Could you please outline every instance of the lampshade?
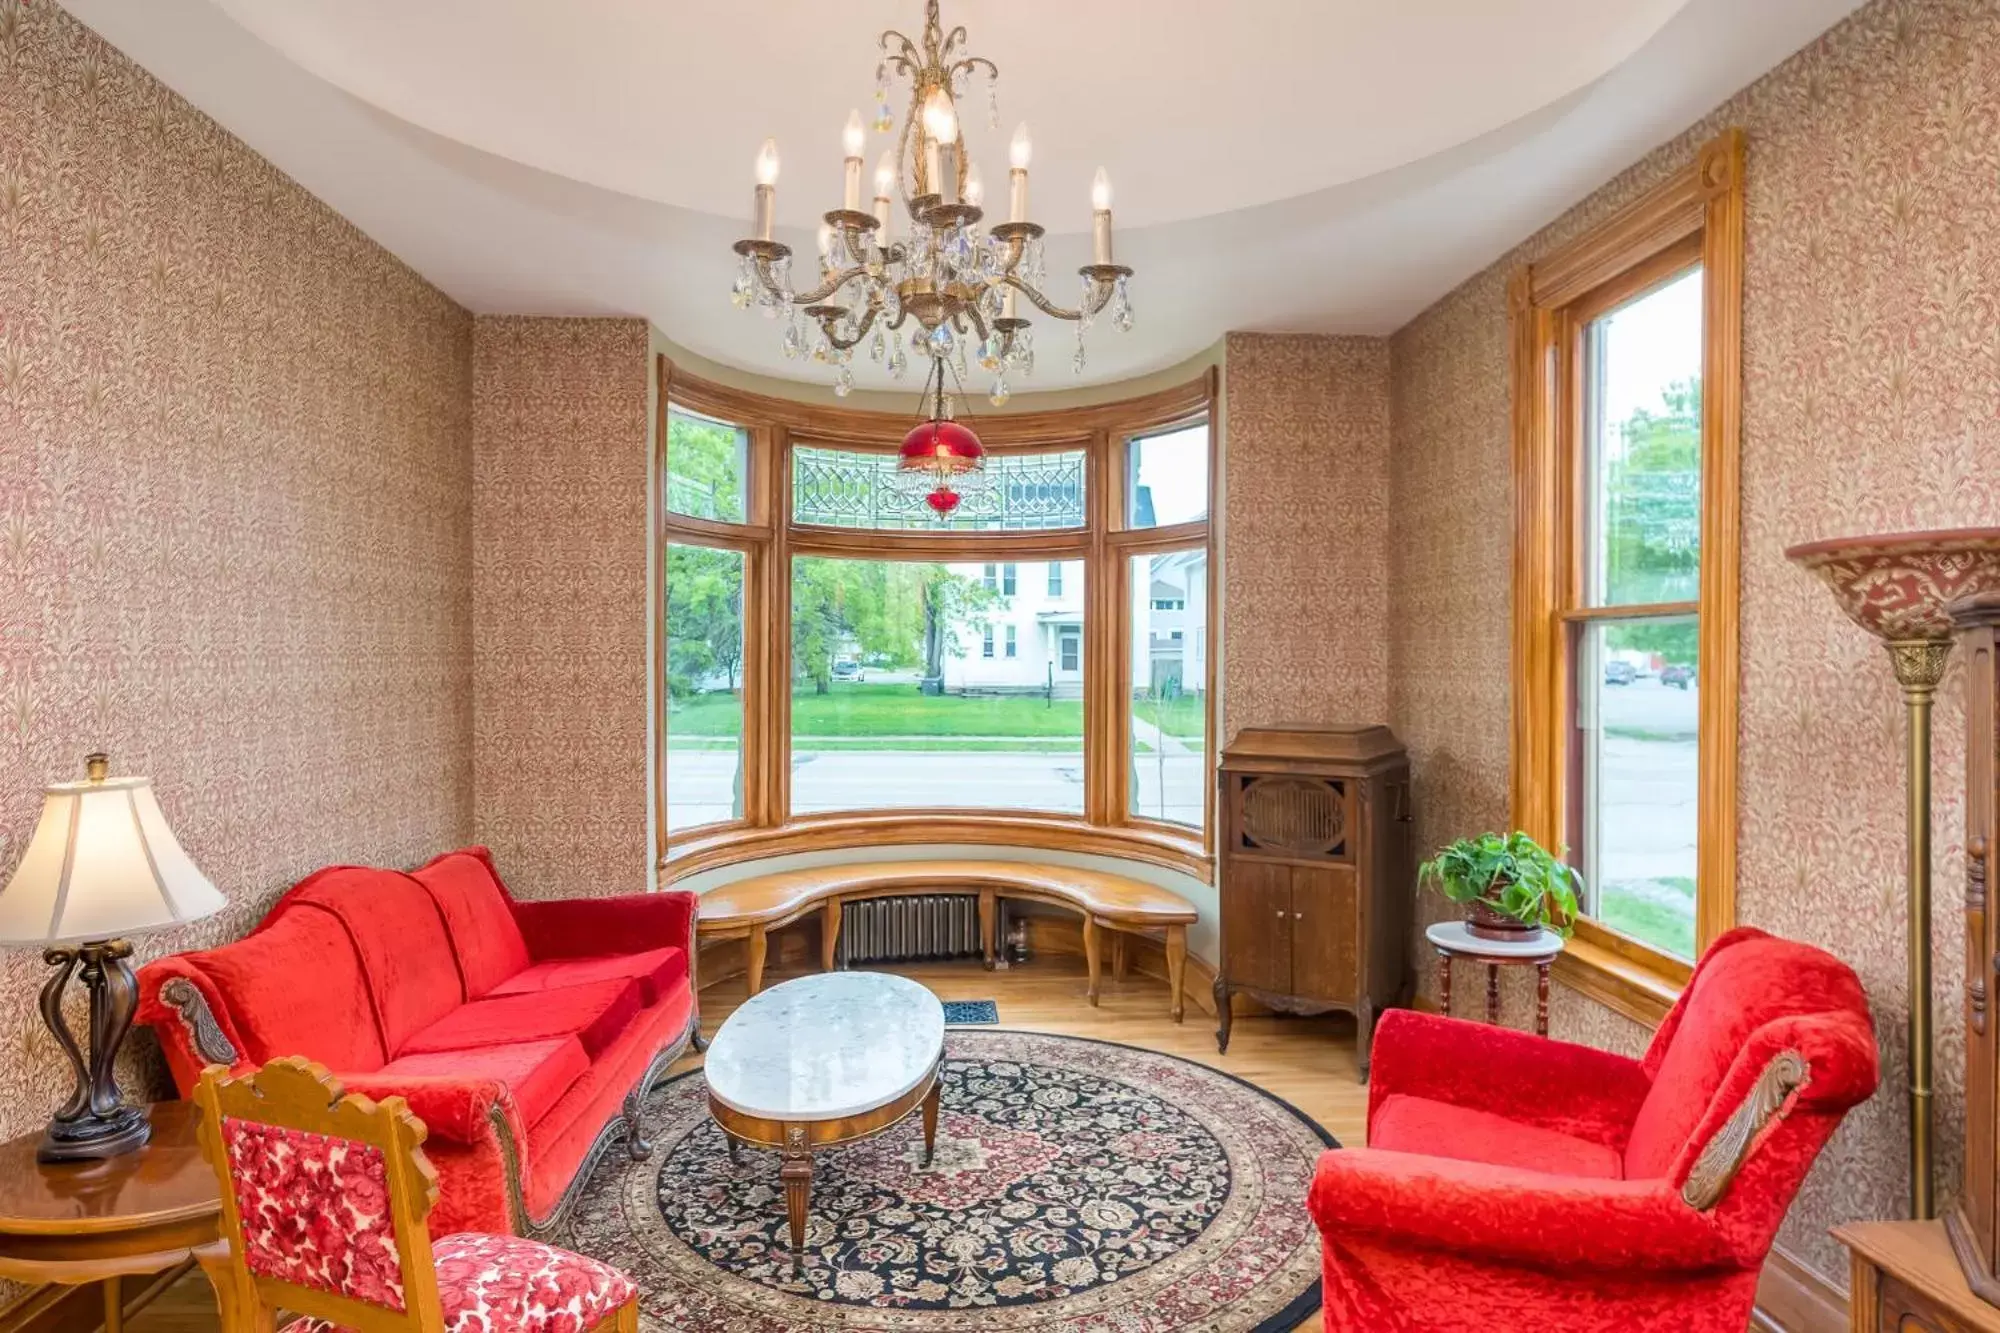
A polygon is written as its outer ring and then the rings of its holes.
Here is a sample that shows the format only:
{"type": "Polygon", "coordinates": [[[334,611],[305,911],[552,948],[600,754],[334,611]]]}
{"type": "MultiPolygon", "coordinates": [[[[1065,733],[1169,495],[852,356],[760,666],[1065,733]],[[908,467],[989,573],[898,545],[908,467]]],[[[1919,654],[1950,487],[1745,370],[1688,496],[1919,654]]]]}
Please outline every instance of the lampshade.
{"type": "Polygon", "coordinates": [[[107,765],[101,756],[92,755],[90,780],[47,786],[42,815],[16,871],[0,895],[0,944],[73,944],[134,935],[206,917],[224,906],[226,899],[189,859],[167,824],[147,777],[103,777],[107,765]]]}

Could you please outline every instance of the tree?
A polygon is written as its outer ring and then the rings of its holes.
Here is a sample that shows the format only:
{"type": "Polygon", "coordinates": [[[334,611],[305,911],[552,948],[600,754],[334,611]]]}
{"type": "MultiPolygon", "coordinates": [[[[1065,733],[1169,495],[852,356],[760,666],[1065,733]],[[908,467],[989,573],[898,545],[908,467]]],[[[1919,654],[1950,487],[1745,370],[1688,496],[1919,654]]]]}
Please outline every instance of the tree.
{"type": "Polygon", "coordinates": [[[722,521],[739,522],[744,518],[743,501],[746,475],[747,437],[743,429],[676,410],[668,411],[667,466],[668,508],[673,512],[722,521]]]}
{"type": "Polygon", "coordinates": [[[964,625],[984,625],[1004,598],[981,581],[952,573],[943,565],[924,566],[925,573],[922,585],[923,628],[922,633],[922,660],[926,677],[941,680],[946,652],[958,648],[957,629],[964,625]]]}
{"type": "MultiPolygon", "coordinates": [[[[1605,476],[1604,533],[1607,590],[1615,601],[1636,604],[1694,599],[1698,594],[1700,518],[1701,386],[1697,379],[1672,383],[1662,391],[1661,411],[1638,408],[1616,429],[1621,446],[1608,463],[1605,476]]],[[[1691,665],[1696,661],[1697,627],[1692,621],[1657,622],[1610,626],[1606,633],[1606,646],[1658,655],[1670,663],[1691,665]]]]}
{"type": "Polygon", "coordinates": [[[742,655],[742,556],[735,552],[675,544],[668,546],[667,589],[668,690],[671,697],[685,698],[701,691],[703,679],[718,671],[726,672],[729,690],[735,691],[742,655]]]}
{"type": "Polygon", "coordinates": [[[803,557],[794,561],[792,620],[793,672],[798,683],[812,682],[815,693],[826,693],[831,687],[833,662],[850,652],[891,667],[921,666],[929,676],[937,676],[958,625],[980,621],[1001,598],[977,580],[953,573],[943,564],[803,557]]]}

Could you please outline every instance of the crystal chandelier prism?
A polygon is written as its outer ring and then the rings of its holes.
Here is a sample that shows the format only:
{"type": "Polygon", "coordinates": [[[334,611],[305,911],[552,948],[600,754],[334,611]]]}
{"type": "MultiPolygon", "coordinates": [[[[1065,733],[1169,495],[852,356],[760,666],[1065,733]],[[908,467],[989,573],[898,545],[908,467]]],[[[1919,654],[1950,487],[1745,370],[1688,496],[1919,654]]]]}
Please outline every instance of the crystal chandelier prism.
{"type": "Polygon", "coordinates": [[[852,390],[852,354],[866,342],[870,357],[901,379],[911,350],[950,367],[962,385],[972,363],[991,375],[990,400],[998,406],[1011,394],[1009,379],[1030,375],[1036,358],[1031,321],[1020,314],[1021,299],[1046,316],[1076,324],[1074,370],[1084,371],[1084,334],[1104,312],[1121,332],[1132,328],[1128,267],[1113,262],[1111,188],[1102,168],[1093,180],[1092,262],[1081,267],[1078,306],[1067,308],[1047,296],[1043,227],[1027,218],[1031,141],[1024,123],[1011,138],[1007,221],[983,227],[984,181],[966,146],[957,108],[975,75],[986,79],[993,128],[998,128],[997,69],[989,60],[965,54],[966,29],[943,33],[937,0],[928,0],[921,43],[892,30],[881,36],[874,129],[887,134],[899,126],[889,102],[896,79],[908,83],[909,97],[894,147],[883,152],[875,173],[872,211],[860,207],[865,127],[858,111],[851,112],[844,133],[844,199],[820,226],[817,278],[802,292],[793,281],[791,248],[773,239],[778,154],[775,141],[767,139],[757,157],[752,236],[733,245],[740,260],[731,302],[784,322],[783,353],[833,367],[836,395],[852,390]],[[899,210],[908,234],[897,236],[899,210]]]}

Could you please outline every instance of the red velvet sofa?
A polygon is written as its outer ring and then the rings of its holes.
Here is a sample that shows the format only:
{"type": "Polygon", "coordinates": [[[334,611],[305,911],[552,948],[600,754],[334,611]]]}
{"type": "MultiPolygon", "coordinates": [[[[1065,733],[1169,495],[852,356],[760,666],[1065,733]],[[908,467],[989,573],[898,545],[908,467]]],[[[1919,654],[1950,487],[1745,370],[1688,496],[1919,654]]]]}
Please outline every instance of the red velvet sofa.
{"type": "Polygon", "coordinates": [[[1310,1209],[1323,1234],[1325,1326],[1330,1333],[1583,1333],[1742,1333],[1751,1317],[1758,1275],[1783,1216],[1815,1157],[1847,1110],[1870,1096],[1878,1083],[1877,1047],[1862,988],[1850,969],[1822,951],[1741,928],[1714,943],[1640,1061],[1490,1026],[1404,1010],[1385,1014],[1375,1034],[1367,1148],[1325,1153],[1310,1191],[1310,1209]]]}
{"type": "Polygon", "coordinates": [[[484,847],[444,854],[411,873],[347,865],[318,871],[287,892],[247,937],[218,948],[161,958],[140,969],[140,1020],[155,1028],[180,1092],[189,1096],[205,1066],[221,1062],[239,1073],[281,1055],[303,1055],[328,1067],[350,1092],[403,1096],[429,1129],[425,1152],[439,1173],[441,1194],[430,1221],[434,1233],[541,1231],[555,1225],[601,1153],[622,1134],[636,1156],[646,1151],[638,1116],[640,1100],[699,1032],[692,964],[696,899],[689,893],[662,893],[588,900],[517,902],[505,890],[484,847]]]}

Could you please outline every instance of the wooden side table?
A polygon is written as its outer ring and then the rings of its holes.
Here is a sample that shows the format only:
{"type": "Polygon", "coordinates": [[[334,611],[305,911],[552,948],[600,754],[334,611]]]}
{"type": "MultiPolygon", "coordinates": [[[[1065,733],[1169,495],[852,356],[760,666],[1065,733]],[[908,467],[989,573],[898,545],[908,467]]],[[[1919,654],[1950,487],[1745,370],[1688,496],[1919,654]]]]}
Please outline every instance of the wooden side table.
{"type": "Polygon", "coordinates": [[[1561,935],[1545,929],[1516,941],[1493,940],[1471,934],[1464,921],[1455,920],[1430,925],[1425,936],[1439,956],[1440,1006],[1447,1015],[1451,1012],[1452,964],[1458,957],[1487,966],[1486,1022],[1497,1025],[1499,1018],[1499,969],[1503,966],[1530,965],[1537,969],[1537,1010],[1535,1034],[1547,1036],[1550,967],[1565,945],[1561,935]]]}
{"type": "Polygon", "coordinates": [[[1852,1333],[2000,1333],[2000,1310],[1971,1292],[1942,1224],[1936,1220],[1853,1223],[1833,1233],[1852,1253],[1850,1316],[1852,1333]]]}
{"type": "Polygon", "coordinates": [[[36,1162],[39,1130],[0,1145],[0,1277],[28,1284],[104,1285],[105,1333],[122,1333],[124,1314],[120,1278],[159,1273],[183,1267],[190,1260],[201,1263],[221,1301],[229,1286],[224,1277],[229,1261],[226,1243],[220,1240],[220,1201],[215,1173],[203,1157],[197,1142],[198,1113],[191,1102],[166,1102],[149,1107],[153,1136],[143,1148],[109,1159],[53,1164],[36,1162]]]}

